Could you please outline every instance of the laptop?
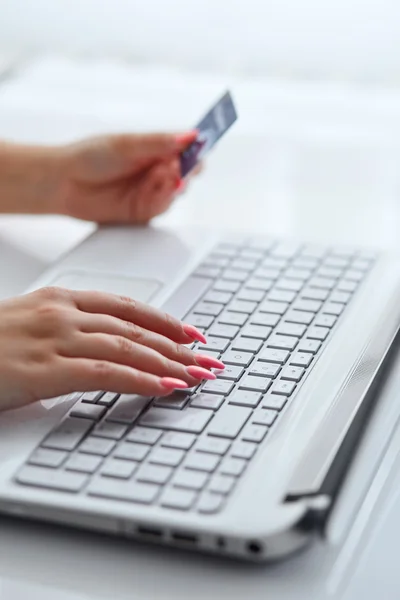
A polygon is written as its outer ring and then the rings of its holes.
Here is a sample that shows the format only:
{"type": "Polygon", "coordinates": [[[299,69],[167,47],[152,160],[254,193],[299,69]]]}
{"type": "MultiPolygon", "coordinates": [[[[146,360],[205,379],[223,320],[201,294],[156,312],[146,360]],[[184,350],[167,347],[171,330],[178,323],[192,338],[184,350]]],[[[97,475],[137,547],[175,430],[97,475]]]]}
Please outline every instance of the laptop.
{"type": "Polygon", "coordinates": [[[109,390],[73,394],[5,414],[0,418],[0,435],[6,456],[0,475],[0,509],[2,513],[94,530],[134,539],[254,561],[270,561],[286,558],[325,534],[338,507],[350,493],[348,523],[352,519],[368,489],[380,456],[377,450],[354,469],[360,442],[369,426],[396,349],[400,316],[398,264],[392,257],[368,249],[339,247],[218,231],[172,230],[157,227],[109,228],[100,228],[46,272],[28,291],[50,285],[82,290],[91,289],[127,295],[155,305],[203,330],[209,343],[195,346],[226,362],[226,369],[214,380],[161,399],[116,394],[109,390]]]}

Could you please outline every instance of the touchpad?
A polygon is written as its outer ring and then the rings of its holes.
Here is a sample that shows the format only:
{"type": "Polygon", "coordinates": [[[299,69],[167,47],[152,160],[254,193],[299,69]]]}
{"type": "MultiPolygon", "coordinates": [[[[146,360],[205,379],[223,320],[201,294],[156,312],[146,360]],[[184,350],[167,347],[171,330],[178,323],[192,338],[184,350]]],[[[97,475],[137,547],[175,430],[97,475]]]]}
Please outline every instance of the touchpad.
{"type": "Polygon", "coordinates": [[[79,291],[98,291],[127,296],[143,302],[148,302],[156,293],[160,288],[162,284],[158,281],[144,278],[126,277],[111,274],[80,271],[69,271],[61,274],[51,281],[51,285],[79,291]]]}

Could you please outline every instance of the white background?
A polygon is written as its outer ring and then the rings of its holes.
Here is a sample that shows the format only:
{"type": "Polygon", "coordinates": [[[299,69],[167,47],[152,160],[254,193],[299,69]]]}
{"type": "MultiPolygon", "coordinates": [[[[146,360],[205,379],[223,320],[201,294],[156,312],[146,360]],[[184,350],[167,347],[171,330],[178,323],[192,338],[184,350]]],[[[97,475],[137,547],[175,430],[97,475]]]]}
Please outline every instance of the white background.
{"type": "Polygon", "coordinates": [[[179,64],[209,69],[213,68],[291,77],[325,77],[339,79],[397,82],[400,77],[400,2],[396,0],[0,0],[0,52],[72,51],[107,55],[122,55],[145,61],[179,64]]]}

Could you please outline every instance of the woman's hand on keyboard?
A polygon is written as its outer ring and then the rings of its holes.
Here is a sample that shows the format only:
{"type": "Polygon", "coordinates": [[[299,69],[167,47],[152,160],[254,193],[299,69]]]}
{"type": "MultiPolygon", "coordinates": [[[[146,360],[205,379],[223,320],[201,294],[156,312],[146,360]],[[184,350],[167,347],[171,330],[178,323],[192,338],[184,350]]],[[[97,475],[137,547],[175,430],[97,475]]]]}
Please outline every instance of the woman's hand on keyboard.
{"type": "Polygon", "coordinates": [[[165,396],[175,389],[197,385],[200,379],[212,379],[216,376],[208,369],[224,367],[218,360],[196,354],[186,346],[196,340],[205,342],[203,335],[192,326],[184,324],[161,311],[131,299],[102,293],[70,291],[57,288],[44,288],[25,296],[0,302],[0,409],[16,408],[36,400],[60,396],[76,391],[89,391],[104,390],[119,393],[135,393],[147,396],[165,396]]]}
{"type": "Polygon", "coordinates": [[[166,134],[136,135],[120,135],[96,138],[66,147],[60,156],[59,169],[59,184],[53,200],[55,204],[55,212],[86,220],[102,223],[145,223],[168,209],[176,196],[184,191],[185,185],[180,176],[179,153],[195,140],[197,132],[190,132],[178,136],[166,134]]]}

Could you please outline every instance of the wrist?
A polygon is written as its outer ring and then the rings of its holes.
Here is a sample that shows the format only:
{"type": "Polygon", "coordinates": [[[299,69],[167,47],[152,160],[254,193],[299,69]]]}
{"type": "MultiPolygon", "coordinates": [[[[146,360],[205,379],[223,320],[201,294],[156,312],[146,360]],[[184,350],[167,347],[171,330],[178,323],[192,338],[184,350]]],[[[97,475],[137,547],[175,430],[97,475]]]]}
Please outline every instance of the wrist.
{"type": "Polygon", "coordinates": [[[55,214],[59,212],[57,208],[57,198],[59,194],[62,166],[62,153],[61,148],[51,147],[40,147],[1,143],[0,148],[0,213],[55,214]]]}

